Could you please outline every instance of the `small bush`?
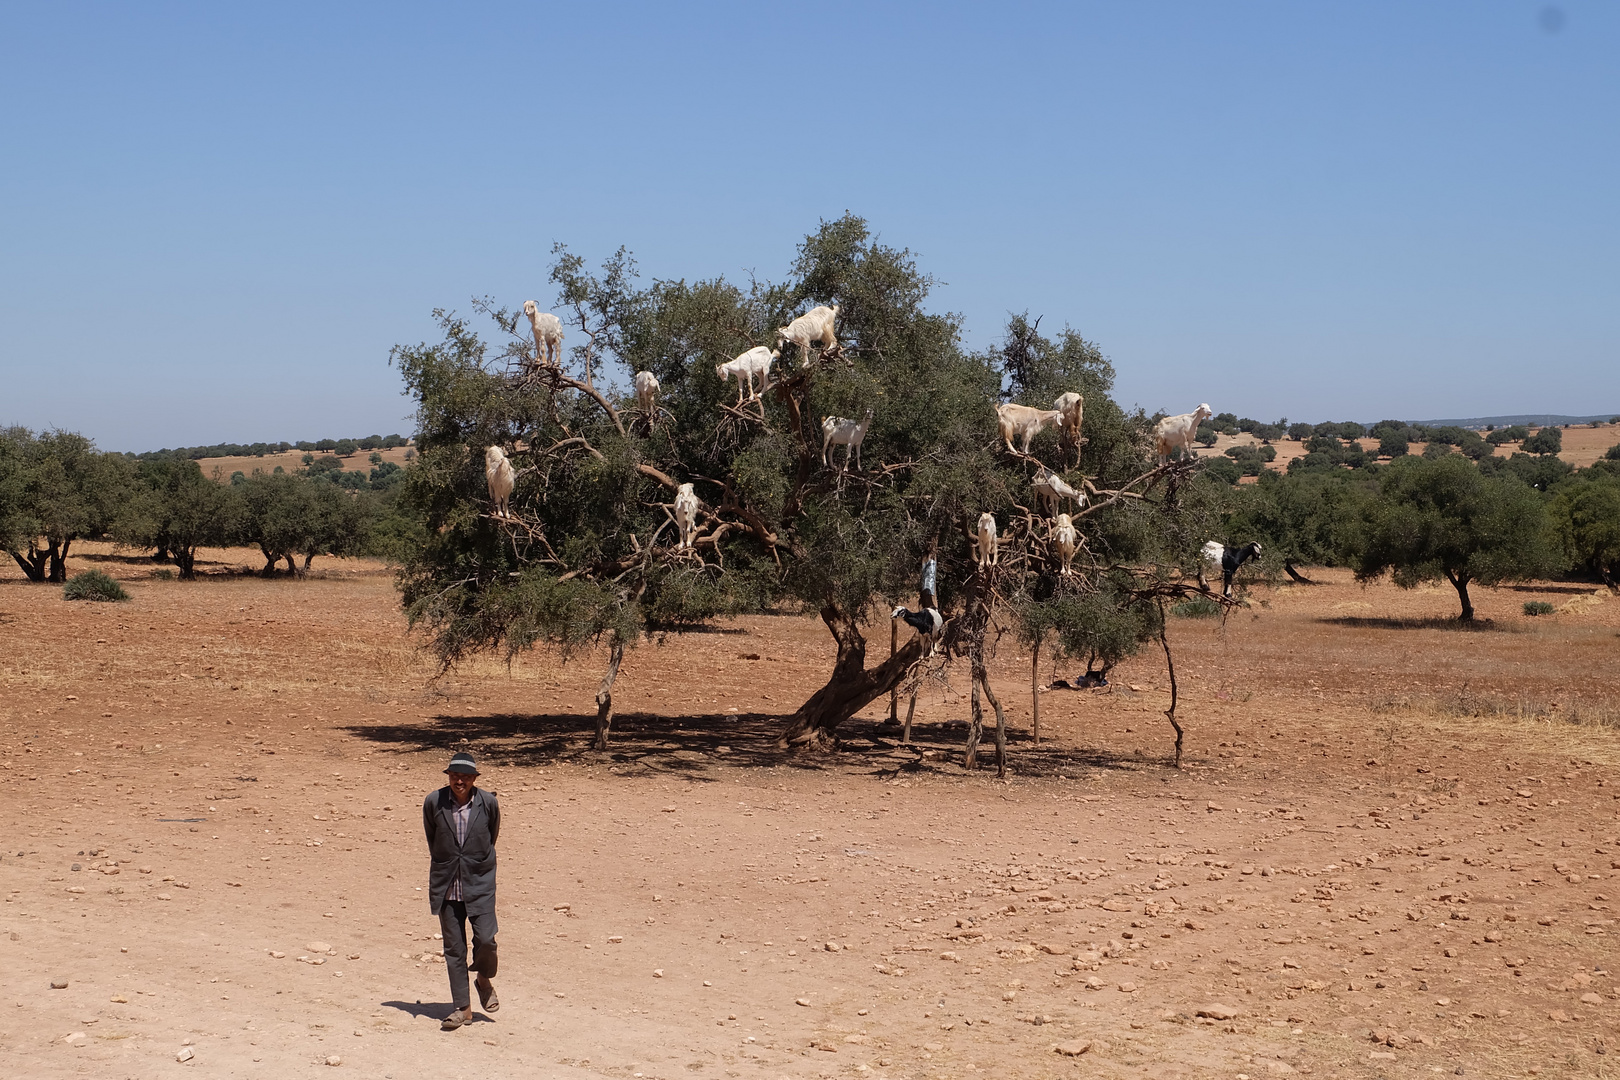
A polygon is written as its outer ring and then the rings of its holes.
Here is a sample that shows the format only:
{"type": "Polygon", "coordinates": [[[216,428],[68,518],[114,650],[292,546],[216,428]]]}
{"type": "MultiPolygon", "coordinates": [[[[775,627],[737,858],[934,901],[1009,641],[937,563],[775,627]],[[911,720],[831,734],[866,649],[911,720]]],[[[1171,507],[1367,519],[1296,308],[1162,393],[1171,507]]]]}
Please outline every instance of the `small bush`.
{"type": "Polygon", "coordinates": [[[1173,606],[1170,614],[1184,618],[1201,618],[1218,617],[1221,613],[1221,605],[1212,599],[1197,597],[1173,606]]]}
{"type": "Polygon", "coordinates": [[[153,580],[170,581],[175,580],[175,575],[173,571],[165,568],[153,571],[150,576],[153,580]]]}
{"type": "Polygon", "coordinates": [[[1523,604],[1523,611],[1526,616],[1534,616],[1547,615],[1554,613],[1554,607],[1550,602],[1542,601],[1528,601],[1523,604]]]}
{"type": "Polygon", "coordinates": [[[129,600],[129,596],[116,580],[101,571],[92,570],[75,576],[64,585],[64,600],[82,600],[120,602],[129,600]]]}

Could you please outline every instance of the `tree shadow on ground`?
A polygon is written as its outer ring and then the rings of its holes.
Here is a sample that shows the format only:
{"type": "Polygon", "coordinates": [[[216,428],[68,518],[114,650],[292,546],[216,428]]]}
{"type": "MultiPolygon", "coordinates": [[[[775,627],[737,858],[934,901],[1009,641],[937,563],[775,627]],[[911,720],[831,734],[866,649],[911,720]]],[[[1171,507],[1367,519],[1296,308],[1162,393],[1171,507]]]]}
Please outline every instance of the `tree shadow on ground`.
{"type": "Polygon", "coordinates": [[[1588,595],[1601,586],[1601,582],[1595,580],[1588,584],[1539,585],[1535,584],[1504,585],[1497,588],[1519,592],[1588,595]]]}
{"type": "Polygon", "coordinates": [[[1477,618],[1470,622],[1465,622],[1456,617],[1418,617],[1410,618],[1390,617],[1324,616],[1314,620],[1319,623],[1350,628],[1398,630],[1443,630],[1467,632],[1523,632],[1520,628],[1483,618],[1477,618]]]}
{"type": "MultiPolygon", "coordinates": [[[[710,714],[671,716],[631,712],[616,715],[607,752],[591,750],[596,728],[593,713],[442,715],[416,722],[356,723],[343,729],[359,738],[399,752],[439,751],[444,754],[470,748],[492,767],[534,767],[557,763],[606,764],[617,776],[713,781],[710,767],[780,767],[808,772],[829,771],[859,772],[887,779],[903,774],[971,775],[961,767],[967,728],[962,721],[913,723],[911,744],[900,744],[900,725],[858,718],[842,725],[838,750],[822,754],[779,748],[783,717],[772,714],[710,714]]],[[[1037,746],[1028,732],[1008,730],[1010,773],[1020,777],[1070,778],[1082,769],[1130,770],[1164,766],[1164,757],[1046,743],[1037,746]]],[[[986,727],[979,749],[979,772],[994,776],[994,727],[986,727]]]]}

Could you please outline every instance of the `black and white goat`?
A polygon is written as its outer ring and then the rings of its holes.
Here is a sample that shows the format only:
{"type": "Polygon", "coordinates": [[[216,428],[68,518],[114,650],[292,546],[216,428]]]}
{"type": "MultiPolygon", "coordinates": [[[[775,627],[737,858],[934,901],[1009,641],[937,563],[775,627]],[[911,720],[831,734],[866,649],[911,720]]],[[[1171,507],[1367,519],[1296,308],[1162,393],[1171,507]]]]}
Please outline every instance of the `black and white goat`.
{"type": "Polygon", "coordinates": [[[1262,545],[1255,541],[1236,548],[1226,547],[1215,541],[1209,541],[1203,547],[1199,578],[1199,586],[1207,592],[1209,587],[1204,575],[1205,565],[1211,574],[1220,571],[1223,579],[1223,597],[1230,597],[1234,577],[1238,569],[1249,560],[1258,557],[1262,551],[1262,545]]]}

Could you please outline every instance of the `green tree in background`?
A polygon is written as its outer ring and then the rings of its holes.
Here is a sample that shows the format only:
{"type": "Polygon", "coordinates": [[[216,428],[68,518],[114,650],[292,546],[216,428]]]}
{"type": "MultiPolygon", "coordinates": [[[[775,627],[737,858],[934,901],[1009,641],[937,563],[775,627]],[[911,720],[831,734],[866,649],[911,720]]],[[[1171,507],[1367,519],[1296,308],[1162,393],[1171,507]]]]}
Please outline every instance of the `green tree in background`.
{"type": "Polygon", "coordinates": [[[1577,477],[1558,486],[1549,505],[1553,525],[1569,561],[1594,573],[1612,590],[1620,591],[1620,476],[1590,468],[1577,477]]]}
{"type": "Polygon", "coordinates": [[[194,579],[198,548],[205,546],[223,546],[230,541],[232,529],[241,516],[235,504],[240,489],[223,485],[205,477],[196,461],[157,460],[140,463],[141,484],[114,524],[113,535],[120,543],[133,547],[156,547],[167,550],[184,580],[194,579]]]}
{"type": "Polygon", "coordinates": [[[98,452],[89,439],[75,433],[55,431],[35,435],[24,428],[0,430],[0,541],[31,582],[65,582],[65,565],[72,543],[81,538],[104,534],[129,494],[133,469],[122,456],[98,452]]]}
{"type": "Polygon", "coordinates": [[[1474,611],[1468,591],[1470,584],[1490,585],[1542,576],[1558,569],[1561,561],[1553,544],[1547,516],[1537,492],[1512,478],[1484,475],[1462,455],[1450,455],[1441,459],[1403,458],[1389,466],[1382,474],[1379,492],[1366,509],[1363,540],[1355,563],[1358,580],[1372,580],[1389,571],[1397,587],[1408,588],[1444,577],[1459,595],[1462,622],[1473,621],[1474,611]]]}

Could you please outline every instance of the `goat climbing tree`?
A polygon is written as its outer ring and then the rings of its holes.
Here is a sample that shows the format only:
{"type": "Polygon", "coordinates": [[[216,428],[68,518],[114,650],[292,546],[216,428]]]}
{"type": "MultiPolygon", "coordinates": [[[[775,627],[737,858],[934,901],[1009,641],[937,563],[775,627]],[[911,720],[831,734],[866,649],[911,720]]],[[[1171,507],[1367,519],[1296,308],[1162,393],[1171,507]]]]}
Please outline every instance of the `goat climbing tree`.
{"type": "MultiPolygon", "coordinates": [[[[994,403],[1015,396],[1038,404],[1064,389],[1085,393],[1087,433],[1074,485],[1087,476],[1099,497],[1083,528],[1092,576],[1140,578],[1146,566],[1190,564],[1203,537],[1187,521],[1197,516],[1197,498],[1164,499],[1169,474],[1146,464],[1147,416],[1123,412],[1107,397],[1113,372],[1096,348],[1071,332],[1054,345],[1015,319],[1022,350],[1011,383],[1000,349],[975,354],[963,348],[957,317],[926,310],[930,281],[909,253],[879,244],[861,219],[845,216],[806,237],[784,283],[666,280],[638,286],[633,262],[622,249],[593,276],[576,256],[559,247],[550,276],[572,347],[560,368],[539,364],[518,304],[474,303],[495,334],[487,342],[463,316],[440,312],[441,342],[396,348],[394,357],[418,406],[420,459],[404,495],[425,519],[427,542],[400,574],[404,606],[447,666],[475,652],[609,645],[609,667],[598,694],[597,745],[608,743],[613,682],[625,650],[650,633],[680,629],[729,613],[794,605],[819,614],[837,647],[826,683],[784,720],[784,745],[831,747],[840,723],[901,684],[924,656],[922,639],[906,637],[880,662],[868,665],[865,627],[913,589],[921,553],[938,551],[940,608],[950,616],[975,618],[966,526],[988,509],[1009,525],[1022,514],[1030,558],[1003,588],[1015,610],[1032,602],[1046,526],[1026,507],[1031,470],[1047,456],[1058,471],[1074,455],[1049,434],[1036,441],[1033,457],[1006,454],[995,441],[994,403]],[[800,357],[786,349],[760,398],[736,405],[714,367],[757,345],[773,346],[775,329],[820,303],[839,306],[837,345],[800,357]],[[873,410],[859,469],[821,462],[821,419],[858,418],[873,410]],[[509,516],[494,517],[481,472],[484,446],[503,446],[518,473],[509,516]],[[679,548],[671,501],[682,483],[692,483],[701,502],[695,547],[679,548]],[[626,388],[637,370],[658,379],[658,424],[643,423],[626,388]]],[[[982,674],[983,633],[947,634],[982,674]]],[[[1139,621],[1134,640],[1152,640],[1155,628],[1139,621]]]]}

